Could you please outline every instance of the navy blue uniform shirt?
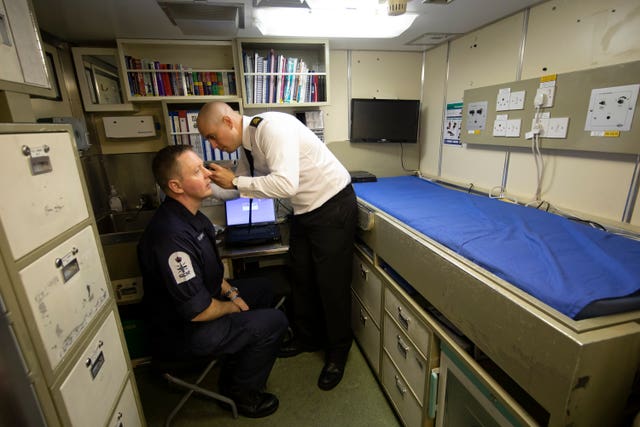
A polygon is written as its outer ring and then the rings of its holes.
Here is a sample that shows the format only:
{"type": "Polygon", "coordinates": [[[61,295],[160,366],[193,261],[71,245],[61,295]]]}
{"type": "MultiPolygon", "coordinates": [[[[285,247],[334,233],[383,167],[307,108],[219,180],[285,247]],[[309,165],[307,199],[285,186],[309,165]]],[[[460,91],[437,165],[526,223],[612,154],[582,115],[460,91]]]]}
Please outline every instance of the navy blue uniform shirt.
{"type": "Polygon", "coordinates": [[[190,321],[210,305],[212,298],[220,298],[224,270],[215,243],[215,230],[209,219],[199,211],[194,215],[181,204],[167,196],[147,226],[138,245],[138,257],[143,276],[144,290],[144,303],[150,325],[149,335],[155,355],[177,356],[188,354],[191,338],[196,332],[199,322],[190,321]]]}

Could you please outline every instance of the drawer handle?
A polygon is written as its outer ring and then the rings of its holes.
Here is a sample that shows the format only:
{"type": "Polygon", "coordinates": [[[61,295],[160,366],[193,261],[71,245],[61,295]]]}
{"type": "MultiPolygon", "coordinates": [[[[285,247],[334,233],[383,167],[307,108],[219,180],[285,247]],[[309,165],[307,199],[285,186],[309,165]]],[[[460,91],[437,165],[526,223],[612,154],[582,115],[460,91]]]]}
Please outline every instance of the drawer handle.
{"type": "Polygon", "coordinates": [[[397,335],[397,345],[398,349],[402,354],[405,359],[407,358],[407,355],[409,351],[409,346],[406,345],[402,339],[400,335],[397,335]]]}
{"type": "Polygon", "coordinates": [[[367,320],[368,320],[368,317],[367,317],[362,309],[360,309],[360,315],[359,315],[361,323],[364,325],[365,325],[367,320]]]}
{"type": "Polygon", "coordinates": [[[429,390],[428,409],[427,411],[428,417],[432,419],[435,418],[437,407],[438,382],[439,380],[439,368],[435,368],[431,370],[429,385],[429,390]]]}
{"type": "Polygon", "coordinates": [[[407,315],[406,316],[399,305],[397,309],[398,311],[398,318],[403,327],[408,331],[410,319],[407,315]]]}
{"type": "Polygon", "coordinates": [[[396,387],[400,393],[404,396],[406,394],[407,390],[406,386],[402,383],[397,375],[395,375],[395,383],[396,387]]]}
{"type": "Polygon", "coordinates": [[[362,278],[362,279],[366,280],[367,279],[368,269],[362,264],[360,264],[360,274],[362,278]]]}

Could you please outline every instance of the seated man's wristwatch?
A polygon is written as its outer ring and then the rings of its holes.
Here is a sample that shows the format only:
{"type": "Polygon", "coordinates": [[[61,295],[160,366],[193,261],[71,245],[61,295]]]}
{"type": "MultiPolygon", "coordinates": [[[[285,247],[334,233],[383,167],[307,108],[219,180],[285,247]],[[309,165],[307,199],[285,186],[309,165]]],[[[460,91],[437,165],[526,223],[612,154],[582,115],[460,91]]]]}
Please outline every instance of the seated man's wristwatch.
{"type": "Polygon", "coordinates": [[[237,189],[238,183],[238,178],[237,176],[232,179],[232,184],[235,189],[237,189]]]}

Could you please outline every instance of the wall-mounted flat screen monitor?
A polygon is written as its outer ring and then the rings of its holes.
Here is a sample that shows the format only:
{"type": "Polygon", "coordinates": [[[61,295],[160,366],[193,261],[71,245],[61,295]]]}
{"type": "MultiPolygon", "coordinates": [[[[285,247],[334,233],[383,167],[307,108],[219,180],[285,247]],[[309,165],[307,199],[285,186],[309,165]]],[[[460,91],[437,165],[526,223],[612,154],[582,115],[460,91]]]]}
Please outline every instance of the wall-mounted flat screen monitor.
{"type": "Polygon", "coordinates": [[[420,106],[420,100],[394,99],[370,99],[352,98],[351,104],[350,142],[386,143],[417,143],[418,137],[420,106]]]}

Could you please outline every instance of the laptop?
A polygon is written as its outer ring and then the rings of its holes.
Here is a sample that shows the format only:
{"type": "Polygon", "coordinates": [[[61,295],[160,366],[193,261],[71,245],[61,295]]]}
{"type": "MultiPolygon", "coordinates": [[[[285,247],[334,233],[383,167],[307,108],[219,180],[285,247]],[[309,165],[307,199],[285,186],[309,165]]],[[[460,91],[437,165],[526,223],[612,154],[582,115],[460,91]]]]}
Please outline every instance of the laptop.
{"type": "Polygon", "coordinates": [[[272,199],[254,199],[250,202],[249,198],[239,198],[225,201],[225,210],[227,227],[225,233],[225,246],[234,247],[264,244],[278,242],[281,240],[280,229],[276,220],[276,214],[275,201],[272,199]],[[251,217],[250,219],[249,211],[251,205],[251,217]]]}

